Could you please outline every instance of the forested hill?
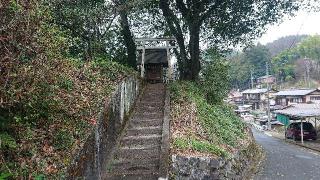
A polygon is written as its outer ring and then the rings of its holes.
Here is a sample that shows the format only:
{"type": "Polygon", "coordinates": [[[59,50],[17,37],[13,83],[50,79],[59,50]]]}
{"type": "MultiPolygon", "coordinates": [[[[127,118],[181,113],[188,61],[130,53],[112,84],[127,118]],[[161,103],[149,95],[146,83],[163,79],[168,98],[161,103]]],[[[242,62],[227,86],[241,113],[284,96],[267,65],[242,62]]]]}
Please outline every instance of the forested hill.
{"type": "Polygon", "coordinates": [[[266,64],[269,63],[269,72],[277,78],[277,83],[275,84],[275,88],[280,87],[284,88],[293,87],[319,87],[320,77],[320,36],[317,35],[313,36],[300,35],[302,36],[289,36],[281,38],[264,46],[260,44],[247,48],[242,52],[235,55],[230,58],[230,63],[231,69],[230,73],[232,81],[233,88],[240,89],[245,89],[250,87],[251,71],[255,82],[255,79],[266,74],[266,64]]]}
{"type": "Polygon", "coordinates": [[[296,45],[304,39],[308,37],[307,35],[292,35],[288,36],[282,37],[270,43],[268,43],[265,45],[269,50],[270,53],[272,57],[275,56],[281,52],[287,49],[295,47],[296,45]]]}

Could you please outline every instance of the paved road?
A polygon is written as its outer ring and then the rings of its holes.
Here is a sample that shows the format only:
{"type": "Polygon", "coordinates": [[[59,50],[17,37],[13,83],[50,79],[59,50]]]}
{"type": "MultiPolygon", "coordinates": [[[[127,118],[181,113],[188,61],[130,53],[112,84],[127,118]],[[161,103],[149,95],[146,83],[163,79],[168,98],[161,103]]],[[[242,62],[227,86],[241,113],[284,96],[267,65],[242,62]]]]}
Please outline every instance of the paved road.
{"type": "Polygon", "coordinates": [[[265,149],[266,153],[266,161],[263,163],[261,171],[256,175],[255,180],[320,180],[320,155],[302,148],[301,147],[286,143],[281,140],[268,136],[263,133],[253,129],[253,133],[257,142],[265,149]]]}

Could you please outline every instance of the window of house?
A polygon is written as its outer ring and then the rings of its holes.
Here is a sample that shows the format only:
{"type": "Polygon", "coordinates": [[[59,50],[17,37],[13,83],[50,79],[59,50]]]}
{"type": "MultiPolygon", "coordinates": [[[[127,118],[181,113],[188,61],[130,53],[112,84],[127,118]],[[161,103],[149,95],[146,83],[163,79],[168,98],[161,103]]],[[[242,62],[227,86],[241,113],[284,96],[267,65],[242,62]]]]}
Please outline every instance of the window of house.
{"type": "Polygon", "coordinates": [[[295,103],[302,103],[302,98],[294,98],[290,99],[290,102],[295,103]]]}
{"type": "Polygon", "coordinates": [[[312,101],[316,101],[320,100],[320,96],[311,96],[310,99],[312,101]]]}

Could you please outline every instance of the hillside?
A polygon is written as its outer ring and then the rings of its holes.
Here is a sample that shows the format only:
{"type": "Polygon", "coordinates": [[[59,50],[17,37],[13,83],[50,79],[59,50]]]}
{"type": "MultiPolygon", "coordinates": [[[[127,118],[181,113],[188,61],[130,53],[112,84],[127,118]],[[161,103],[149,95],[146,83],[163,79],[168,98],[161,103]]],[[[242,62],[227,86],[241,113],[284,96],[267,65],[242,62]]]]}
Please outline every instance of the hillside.
{"type": "Polygon", "coordinates": [[[268,64],[269,73],[273,75],[277,78],[277,82],[276,86],[279,88],[304,87],[316,88],[320,86],[320,79],[319,68],[320,56],[319,52],[320,42],[319,35],[311,36],[300,35],[302,36],[289,36],[281,38],[264,46],[260,44],[246,48],[243,52],[230,57],[229,59],[229,63],[231,67],[230,72],[233,88],[240,89],[245,89],[251,87],[251,72],[255,85],[256,83],[256,79],[262,76],[266,75],[266,65],[268,64]]]}
{"type": "Polygon", "coordinates": [[[51,21],[48,11],[43,6],[34,6],[23,4],[18,4],[13,1],[1,7],[0,14],[2,22],[0,26],[0,134],[0,179],[63,179],[67,168],[76,152],[83,144],[90,130],[94,127],[103,102],[111,93],[115,84],[125,77],[131,75],[135,75],[135,71],[103,57],[95,57],[88,61],[71,56],[69,52],[70,38],[67,32],[63,31],[51,21]]]}
{"type": "Polygon", "coordinates": [[[289,36],[282,37],[270,43],[267,43],[265,46],[268,48],[271,55],[273,57],[280,53],[281,52],[287,50],[287,49],[296,47],[298,43],[302,41],[304,39],[308,37],[308,35],[291,35],[289,36]]]}
{"type": "Polygon", "coordinates": [[[171,104],[172,108],[171,111],[172,121],[171,125],[172,139],[171,138],[172,153],[183,154],[190,154],[210,156],[227,156],[236,148],[240,148],[247,143],[248,134],[248,129],[246,129],[246,125],[234,114],[231,108],[224,105],[210,105],[206,100],[200,89],[197,85],[190,82],[177,82],[170,85],[171,97],[171,104]]]}

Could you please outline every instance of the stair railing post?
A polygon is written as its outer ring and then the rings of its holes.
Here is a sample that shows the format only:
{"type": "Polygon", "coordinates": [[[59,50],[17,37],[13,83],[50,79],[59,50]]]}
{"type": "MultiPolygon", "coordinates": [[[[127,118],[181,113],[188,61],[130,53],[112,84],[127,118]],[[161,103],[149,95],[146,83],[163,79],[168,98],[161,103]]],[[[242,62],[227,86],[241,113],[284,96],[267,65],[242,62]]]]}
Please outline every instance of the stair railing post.
{"type": "Polygon", "coordinates": [[[171,79],[172,81],[172,67],[170,55],[170,49],[169,40],[167,40],[166,43],[167,56],[168,68],[168,73],[167,71],[168,75],[168,81],[170,82],[171,79]]]}
{"type": "Polygon", "coordinates": [[[142,57],[141,61],[142,59],[141,66],[141,78],[144,78],[145,72],[144,62],[145,60],[145,41],[143,41],[142,57]]]}

